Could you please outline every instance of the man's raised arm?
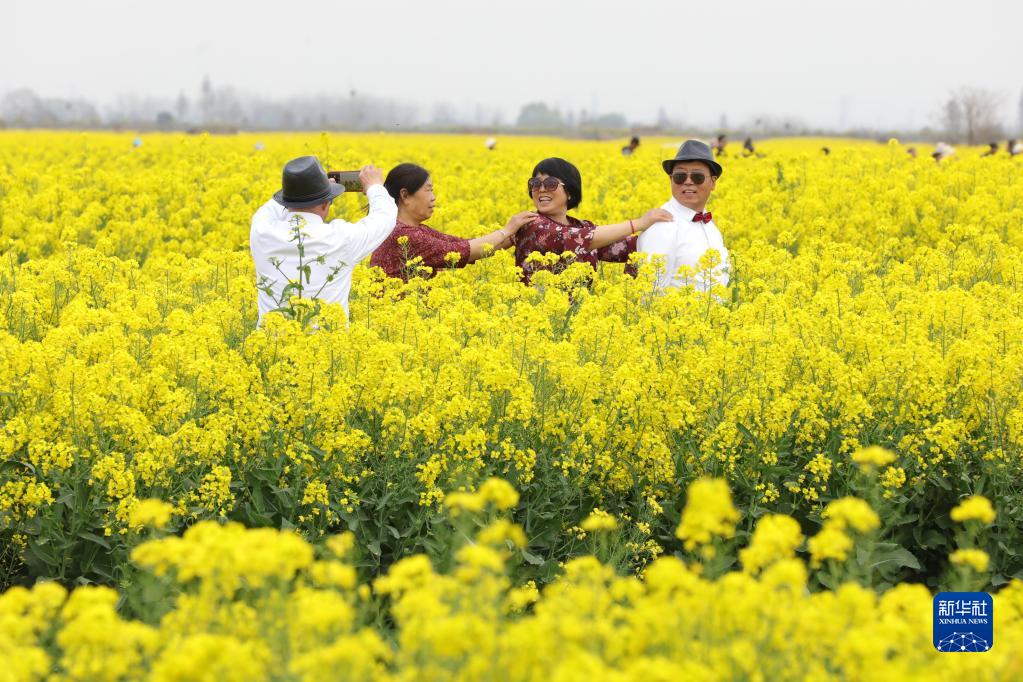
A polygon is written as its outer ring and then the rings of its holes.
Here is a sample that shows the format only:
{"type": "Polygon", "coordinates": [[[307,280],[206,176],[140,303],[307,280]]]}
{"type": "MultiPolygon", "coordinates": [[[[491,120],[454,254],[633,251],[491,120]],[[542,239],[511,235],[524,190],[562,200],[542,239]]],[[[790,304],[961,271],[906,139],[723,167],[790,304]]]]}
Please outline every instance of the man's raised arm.
{"type": "Polygon", "coordinates": [[[369,256],[393,231],[397,218],[397,206],[383,185],[383,176],[381,170],[370,164],[360,171],[360,181],[369,200],[369,212],[367,216],[351,225],[346,231],[346,260],[354,264],[369,256]]]}

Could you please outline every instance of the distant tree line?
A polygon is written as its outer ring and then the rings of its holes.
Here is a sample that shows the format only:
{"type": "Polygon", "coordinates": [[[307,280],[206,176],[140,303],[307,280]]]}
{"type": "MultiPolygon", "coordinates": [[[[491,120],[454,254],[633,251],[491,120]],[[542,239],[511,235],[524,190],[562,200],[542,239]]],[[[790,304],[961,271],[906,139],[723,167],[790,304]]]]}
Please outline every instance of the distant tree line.
{"type": "MultiPolygon", "coordinates": [[[[479,106],[460,110],[452,104],[438,103],[427,109],[404,102],[350,91],[347,95],[315,95],[277,99],[245,94],[229,87],[214,87],[207,78],[192,99],[182,93],[173,99],[124,94],[102,109],[83,99],[44,98],[25,88],[0,95],[0,127],[27,128],[111,129],[232,132],[242,130],[313,130],[482,131],[603,137],[631,134],[716,134],[722,131],[737,134],[723,115],[717,127],[699,126],[672,116],[662,107],[654,124],[631,122],[621,113],[566,110],[536,100],[523,105],[514,121],[505,121],[501,112],[479,106]]],[[[792,117],[776,117],[758,116],[741,130],[756,136],[817,134],[821,132],[792,117]]]]}
{"type": "Polygon", "coordinates": [[[392,100],[350,92],[346,95],[315,95],[285,99],[273,99],[241,93],[230,87],[215,87],[205,78],[196,96],[190,98],[183,92],[175,98],[166,98],[123,95],[102,110],[84,99],[43,98],[28,89],[15,90],[0,97],[0,126],[23,128],[95,128],[161,130],[211,130],[221,132],[240,130],[311,130],[334,129],[369,130],[389,126],[414,126],[418,120],[416,107],[392,100]]]}
{"type": "Polygon", "coordinates": [[[1018,122],[1007,130],[1000,116],[1003,102],[1001,96],[983,89],[964,87],[950,94],[935,118],[935,125],[918,130],[836,129],[811,126],[795,116],[758,115],[741,125],[732,127],[723,113],[715,126],[685,121],[662,106],[654,123],[630,122],[622,113],[563,109],[538,100],[523,104],[515,120],[506,122],[500,112],[477,104],[464,107],[440,102],[428,108],[397,100],[351,91],[344,94],[324,94],[275,99],[244,93],[230,87],[213,85],[207,77],[191,98],[183,92],[174,98],[123,95],[102,108],[83,98],[70,99],[40,96],[26,88],[0,95],[0,128],[45,128],[232,132],[242,130],[369,130],[466,132],[475,131],[564,135],[601,138],[629,135],[699,135],[709,138],[723,132],[733,138],[840,134],[871,138],[910,137],[980,145],[1004,137],[1023,136],[1023,93],[1019,100],[1018,122]]]}

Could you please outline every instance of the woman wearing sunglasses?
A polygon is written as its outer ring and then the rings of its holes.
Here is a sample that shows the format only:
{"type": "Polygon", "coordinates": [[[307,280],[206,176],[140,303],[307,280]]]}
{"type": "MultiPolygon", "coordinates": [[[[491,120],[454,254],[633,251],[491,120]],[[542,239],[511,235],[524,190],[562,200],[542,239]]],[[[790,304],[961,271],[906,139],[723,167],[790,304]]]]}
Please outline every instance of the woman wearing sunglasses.
{"type": "Polygon", "coordinates": [[[391,169],[384,182],[384,187],[394,199],[398,209],[396,226],[390,235],[372,255],[370,265],[382,268],[388,276],[407,280],[412,276],[431,277],[440,269],[448,267],[462,267],[487,255],[497,249],[510,248],[515,232],[538,216],[532,212],[522,212],[511,217],[505,227],[475,238],[467,239],[440,232],[424,224],[433,214],[436,199],[430,175],[426,169],[412,163],[403,163],[391,169]],[[448,258],[450,253],[457,253],[458,259],[448,258]]]}
{"type": "Polygon", "coordinates": [[[672,199],[663,206],[672,216],[668,222],[659,223],[638,238],[638,250],[648,254],[663,255],[665,260],[665,270],[658,278],[658,288],[692,286],[702,291],[707,291],[716,284],[727,285],[729,281],[729,255],[720,232],[705,207],[723,168],[715,161],[709,145],[696,140],[687,140],[679,149],[675,158],[663,161],[661,166],[671,179],[672,199]],[[700,259],[711,249],[718,251],[719,264],[707,272],[700,273],[700,259]],[[680,276],[679,268],[685,268],[680,276]]]}
{"type": "Polygon", "coordinates": [[[636,251],[638,235],[655,223],[672,219],[671,213],[659,208],[652,209],[641,217],[617,224],[598,226],[591,222],[569,216],[568,212],[578,206],[582,198],[581,177],[577,167],[562,158],[547,158],[537,164],[527,184],[528,193],[535,205],[538,216],[515,235],[515,262],[522,270],[524,283],[529,283],[533,274],[540,270],[562,271],[573,261],[559,260],[555,266],[549,266],[528,259],[531,253],[550,254],[573,253],[575,262],[588,263],[595,271],[597,261],[614,262],[627,262],[630,254],[636,251]]]}

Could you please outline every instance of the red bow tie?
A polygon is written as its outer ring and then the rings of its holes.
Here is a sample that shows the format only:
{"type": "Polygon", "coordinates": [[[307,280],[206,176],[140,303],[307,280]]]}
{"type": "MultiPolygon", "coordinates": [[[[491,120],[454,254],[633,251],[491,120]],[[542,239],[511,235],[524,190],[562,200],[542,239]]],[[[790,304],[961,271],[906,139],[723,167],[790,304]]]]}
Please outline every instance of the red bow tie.
{"type": "Polygon", "coordinates": [[[692,222],[701,222],[705,224],[711,222],[712,218],[712,214],[709,212],[704,213],[697,213],[693,216],[692,222]]]}

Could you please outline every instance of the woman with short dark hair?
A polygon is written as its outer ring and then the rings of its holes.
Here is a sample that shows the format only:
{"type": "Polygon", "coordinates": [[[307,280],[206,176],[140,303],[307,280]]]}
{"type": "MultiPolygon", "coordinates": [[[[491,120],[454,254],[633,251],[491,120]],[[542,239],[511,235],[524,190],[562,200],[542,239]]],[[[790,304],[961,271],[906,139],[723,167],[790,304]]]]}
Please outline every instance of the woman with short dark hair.
{"type": "Polygon", "coordinates": [[[403,163],[391,169],[384,182],[384,186],[396,203],[398,210],[396,226],[390,235],[372,255],[370,265],[382,268],[388,276],[407,280],[412,276],[431,277],[440,269],[447,267],[462,267],[490,254],[496,249],[511,248],[514,235],[522,227],[538,216],[532,212],[522,212],[511,217],[505,227],[479,237],[467,239],[447,234],[429,227],[424,222],[432,216],[436,199],[430,174],[426,169],[412,163],[403,163]]]}
{"type": "MultiPolygon", "coordinates": [[[[639,218],[616,224],[597,226],[592,222],[569,216],[567,212],[579,206],[582,198],[581,175],[576,167],[564,159],[553,157],[537,163],[527,184],[528,193],[535,205],[538,216],[518,231],[515,237],[515,262],[523,271],[522,282],[529,283],[533,274],[540,270],[562,271],[569,265],[563,259],[551,267],[528,259],[531,253],[574,253],[574,261],[588,263],[595,271],[597,261],[614,262],[627,262],[631,254],[636,251],[637,236],[657,222],[674,220],[671,214],[660,208],[652,209],[639,218]]],[[[629,274],[635,274],[630,265],[629,274]]]]}

